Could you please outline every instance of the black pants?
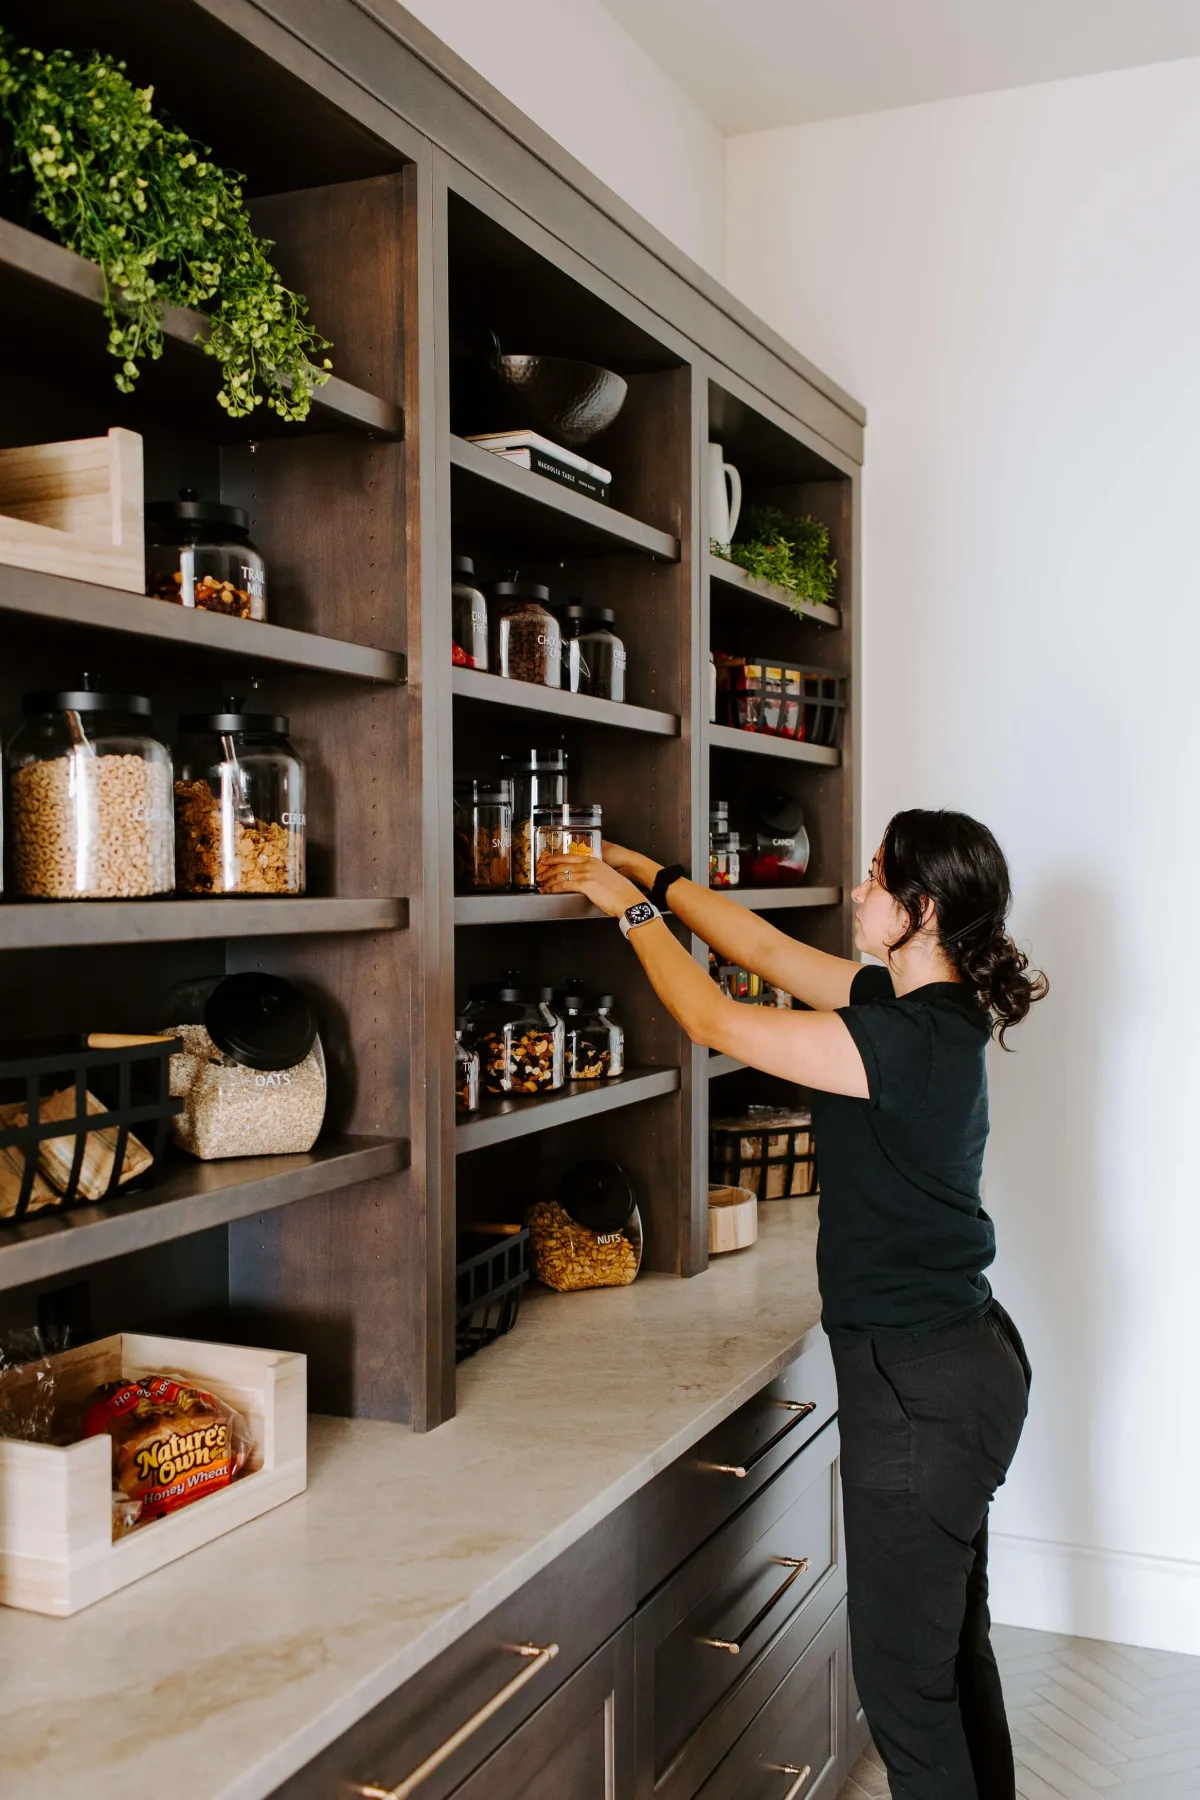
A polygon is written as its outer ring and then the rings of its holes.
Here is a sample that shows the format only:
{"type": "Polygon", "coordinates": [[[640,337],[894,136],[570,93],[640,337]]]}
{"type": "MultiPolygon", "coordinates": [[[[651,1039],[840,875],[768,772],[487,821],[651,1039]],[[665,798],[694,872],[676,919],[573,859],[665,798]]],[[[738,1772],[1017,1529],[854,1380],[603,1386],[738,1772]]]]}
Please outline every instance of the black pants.
{"type": "Polygon", "coordinates": [[[923,1334],[829,1332],[838,1380],[851,1653],[856,1684],[873,1737],[889,1773],[893,1800],[1015,1800],[1013,1757],[997,1665],[991,1648],[987,1572],[987,1518],[990,1501],[1005,1477],[1024,1425],[1030,1370],[1019,1335],[1003,1309],[994,1300],[983,1313],[964,1323],[923,1334]]]}

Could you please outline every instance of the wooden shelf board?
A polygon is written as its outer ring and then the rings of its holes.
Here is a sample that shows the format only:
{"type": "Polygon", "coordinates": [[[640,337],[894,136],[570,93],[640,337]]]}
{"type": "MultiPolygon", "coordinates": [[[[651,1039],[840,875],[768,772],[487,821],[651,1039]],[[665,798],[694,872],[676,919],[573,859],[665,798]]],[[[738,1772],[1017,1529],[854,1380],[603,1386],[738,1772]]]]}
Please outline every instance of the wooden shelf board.
{"type": "MultiPolygon", "coordinates": [[[[104,297],[104,278],[99,266],[62,246],[7,220],[0,219],[0,269],[5,279],[19,278],[51,291],[58,297],[100,310],[104,297]]],[[[384,438],[399,439],[405,434],[403,409],[334,376],[312,396],[312,417],[318,426],[359,429],[384,438]]],[[[211,330],[208,319],[200,312],[168,307],[163,318],[164,337],[200,355],[211,330]]],[[[214,378],[214,408],[217,382],[214,378]]]]}
{"type": "Polygon", "coordinates": [[[842,626],[842,615],[838,608],[802,600],[798,602],[787,590],[776,584],[754,576],[739,566],[709,552],[704,560],[709,579],[744,596],[783,608],[795,616],[809,618],[836,628],[842,626]]]}
{"type": "Polygon", "coordinates": [[[840,767],[841,755],[839,750],[764,734],[711,724],[705,727],[709,748],[770,757],[787,761],[825,767],[840,767]]]}
{"type": "Polygon", "coordinates": [[[0,612],[36,621],[117,633],[192,651],[211,652],[223,658],[241,657],[394,686],[404,680],[405,666],[402,655],[267,623],[239,620],[198,609],[190,609],[107,586],[0,564],[0,612]]]}
{"type": "Polygon", "coordinates": [[[594,1083],[569,1083],[556,1093],[540,1097],[485,1100],[478,1115],[457,1125],[455,1135],[456,1153],[464,1153],[545,1130],[674,1092],[680,1087],[680,1070],[671,1069],[632,1070],[613,1080],[594,1083]]]}
{"type": "Polygon", "coordinates": [[[353,1136],[328,1139],[306,1154],[202,1162],[182,1158],[170,1166],[163,1179],[149,1191],[57,1214],[38,1214],[18,1224],[0,1225],[0,1290],[52,1278],[87,1265],[154,1246],[399,1170],[409,1163],[406,1140],[353,1136]]]}
{"type": "Polygon", "coordinates": [[[601,920],[608,916],[580,895],[551,895],[524,893],[456,897],[454,905],[454,921],[456,925],[473,926],[525,922],[532,923],[568,920],[601,920]]]}
{"type": "Polygon", "coordinates": [[[391,931],[408,926],[407,899],[267,898],[182,899],[168,898],[138,901],[8,901],[0,904],[0,950],[59,948],[94,945],[158,944],[179,941],[391,931]]]}
{"type": "Polygon", "coordinates": [[[828,907],[840,904],[842,897],[842,888],[831,886],[806,888],[807,887],[743,888],[720,890],[725,896],[754,911],[828,907]]]}
{"type": "Polygon", "coordinates": [[[741,1071],[747,1066],[731,1056],[723,1053],[710,1053],[707,1065],[707,1075],[709,1080],[728,1074],[741,1071]]]}
{"type": "Polygon", "coordinates": [[[680,539],[550,479],[526,469],[467,440],[452,436],[450,440],[450,465],[475,482],[486,484],[503,499],[505,528],[520,531],[532,525],[541,532],[547,549],[567,548],[572,544],[606,552],[619,551],[645,553],[673,563],[680,558],[680,539]]]}
{"type": "Polygon", "coordinates": [[[679,736],[680,722],[678,716],[657,710],[572,693],[465,668],[453,668],[452,689],[456,697],[657,736],[674,737],[679,736]]]}

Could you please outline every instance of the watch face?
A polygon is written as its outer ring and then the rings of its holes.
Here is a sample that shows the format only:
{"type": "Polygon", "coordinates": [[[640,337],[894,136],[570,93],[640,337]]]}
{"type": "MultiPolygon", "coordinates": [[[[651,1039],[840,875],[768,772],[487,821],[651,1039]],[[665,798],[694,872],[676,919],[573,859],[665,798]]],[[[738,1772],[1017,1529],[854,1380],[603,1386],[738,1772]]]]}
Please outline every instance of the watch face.
{"type": "Polygon", "coordinates": [[[656,916],[656,910],[653,905],[647,902],[640,902],[629,908],[624,915],[627,922],[631,927],[652,921],[656,916]]]}

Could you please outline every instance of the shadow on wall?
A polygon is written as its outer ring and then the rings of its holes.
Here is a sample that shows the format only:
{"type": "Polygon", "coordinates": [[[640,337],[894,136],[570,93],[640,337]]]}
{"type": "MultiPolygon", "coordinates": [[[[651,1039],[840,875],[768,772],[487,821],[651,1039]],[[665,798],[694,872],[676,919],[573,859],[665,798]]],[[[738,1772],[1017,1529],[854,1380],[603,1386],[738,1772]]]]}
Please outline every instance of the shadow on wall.
{"type": "Polygon", "coordinates": [[[1085,1561],[1042,1549],[1045,1544],[1095,1545],[1101,1541],[1100,1486],[1111,1447],[1106,1399],[1106,1328],[1119,1313],[1119,1269],[1114,1249],[1107,1241],[1098,1151],[1111,1103],[1111,1061],[1106,1068],[1105,975],[1116,966],[1115,921],[1108,897],[1094,888],[1066,884],[1043,889],[1021,912],[1022,936],[1051,979],[1051,993],[1012,1036],[1016,1055],[994,1054],[991,1067],[992,1133],[986,1187],[1001,1246],[996,1288],[1024,1336],[1034,1370],[1030,1417],[1010,1481],[1013,1492],[998,1508],[997,1534],[1004,1539],[1006,1515],[1018,1515],[1024,1530],[1009,1540],[1014,1554],[1000,1557],[996,1616],[1008,1622],[1059,1630],[1111,1613],[1109,1597],[1095,1593],[1099,1564],[1087,1566],[1088,1593],[1078,1592],[1085,1561]]]}

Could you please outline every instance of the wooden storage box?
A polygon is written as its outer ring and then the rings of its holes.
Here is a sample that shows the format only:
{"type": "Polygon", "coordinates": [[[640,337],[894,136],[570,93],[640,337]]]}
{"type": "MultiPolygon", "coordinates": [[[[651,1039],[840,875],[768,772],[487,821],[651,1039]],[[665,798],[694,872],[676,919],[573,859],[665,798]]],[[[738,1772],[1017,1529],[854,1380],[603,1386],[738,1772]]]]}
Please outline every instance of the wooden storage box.
{"type": "Polygon", "coordinates": [[[51,1357],[60,1383],[58,1398],[68,1405],[82,1400],[103,1381],[160,1372],[181,1372],[235,1408],[245,1420],[254,1446],[245,1471],[230,1485],[112,1541],[111,1439],[105,1433],[64,1447],[0,1438],[0,1603],[66,1617],[302,1492],[306,1484],[306,1360],[303,1355],[124,1333],[51,1357]]]}
{"type": "Polygon", "coordinates": [[[710,1186],[708,1190],[708,1242],[710,1256],[749,1247],[757,1242],[758,1232],[757,1212],[758,1200],[754,1193],[742,1187],[710,1186]]]}
{"type": "Polygon", "coordinates": [[[103,437],[0,449],[0,562],[140,593],[145,591],[142,439],[137,433],[116,427],[103,437]]]}

